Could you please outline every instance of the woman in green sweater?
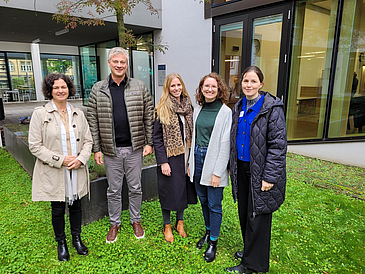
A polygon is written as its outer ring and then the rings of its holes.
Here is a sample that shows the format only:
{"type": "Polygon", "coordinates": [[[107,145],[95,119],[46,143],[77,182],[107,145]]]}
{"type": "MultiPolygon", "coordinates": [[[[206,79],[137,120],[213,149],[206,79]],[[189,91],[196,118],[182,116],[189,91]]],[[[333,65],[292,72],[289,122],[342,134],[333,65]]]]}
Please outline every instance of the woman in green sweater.
{"type": "Polygon", "coordinates": [[[231,119],[232,120],[230,108],[225,104],[228,100],[228,89],[222,78],[216,73],[210,73],[202,78],[196,92],[196,99],[199,106],[194,109],[193,122],[194,120],[192,143],[191,148],[195,150],[190,152],[188,175],[189,174],[191,182],[194,182],[195,186],[202,208],[206,231],[205,235],[198,241],[197,246],[200,250],[204,244],[209,243],[208,247],[204,254],[205,260],[211,263],[215,258],[222,217],[222,208],[223,190],[229,183],[229,179],[227,167],[229,159],[231,119]]]}

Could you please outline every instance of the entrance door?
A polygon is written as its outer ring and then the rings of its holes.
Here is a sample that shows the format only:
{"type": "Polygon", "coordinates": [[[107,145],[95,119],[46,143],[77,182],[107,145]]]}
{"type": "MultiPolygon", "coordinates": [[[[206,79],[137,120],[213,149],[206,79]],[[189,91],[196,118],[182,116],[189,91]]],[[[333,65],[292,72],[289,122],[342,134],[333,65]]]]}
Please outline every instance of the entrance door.
{"type": "Polygon", "coordinates": [[[253,12],[243,12],[239,15],[222,17],[214,20],[213,65],[213,71],[217,72],[225,79],[230,91],[230,95],[229,106],[231,107],[242,97],[242,93],[240,84],[241,72],[247,67],[251,65],[256,65],[263,71],[264,77],[264,85],[263,90],[268,91],[285,101],[289,63],[288,61],[291,26],[291,16],[293,8],[293,4],[289,3],[283,5],[263,8],[253,12]]]}

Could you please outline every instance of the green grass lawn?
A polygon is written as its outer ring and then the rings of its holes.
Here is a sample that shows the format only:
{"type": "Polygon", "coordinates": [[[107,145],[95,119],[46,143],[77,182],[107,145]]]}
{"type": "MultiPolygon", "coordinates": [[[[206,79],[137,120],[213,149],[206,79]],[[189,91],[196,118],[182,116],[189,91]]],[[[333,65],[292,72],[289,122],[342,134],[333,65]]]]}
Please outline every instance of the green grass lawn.
{"type": "MultiPolygon", "coordinates": [[[[4,149],[0,149],[0,273],[225,273],[225,268],[240,263],[232,257],[234,252],[243,248],[237,213],[237,204],[233,203],[230,187],[225,188],[223,206],[223,220],[216,261],[207,264],[202,257],[204,250],[196,249],[195,244],[205,231],[200,205],[189,206],[185,213],[185,224],[188,237],[183,239],[175,234],[175,242],[171,244],[165,242],[162,232],[162,219],[158,200],[142,204],[142,224],[146,231],[146,239],[136,240],[129,219],[128,211],[122,212],[122,226],[116,244],[105,244],[105,238],[109,228],[108,217],[83,227],[82,237],[90,252],[87,257],[79,256],[71,245],[71,238],[68,224],[66,232],[71,257],[69,262],[59,262],[51,224],[50,202],[31,202],[31,179],[27,174],[4,149]]],[[[273,215],[270,273],[365,273],[365,222],[364,185],[365,177],[363,169],[344,166],[290,154],[288,154],[288,180],[286,200],[282,207],[273,215]]]]}

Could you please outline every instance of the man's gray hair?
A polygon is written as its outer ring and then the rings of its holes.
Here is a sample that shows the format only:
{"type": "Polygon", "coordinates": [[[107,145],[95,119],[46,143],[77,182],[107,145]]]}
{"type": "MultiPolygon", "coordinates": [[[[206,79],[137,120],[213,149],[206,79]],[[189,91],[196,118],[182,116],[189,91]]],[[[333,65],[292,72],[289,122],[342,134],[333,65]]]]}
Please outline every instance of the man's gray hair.
{"type": "Polygon", "coordinates": [[[122,54],[126,56],[128,64],[129,64],[129,52],[125,49],[121,47],[115,47],[111,49],[108,54],[108,60],[111,61],[111,58],[116,55],[122,54]]]}

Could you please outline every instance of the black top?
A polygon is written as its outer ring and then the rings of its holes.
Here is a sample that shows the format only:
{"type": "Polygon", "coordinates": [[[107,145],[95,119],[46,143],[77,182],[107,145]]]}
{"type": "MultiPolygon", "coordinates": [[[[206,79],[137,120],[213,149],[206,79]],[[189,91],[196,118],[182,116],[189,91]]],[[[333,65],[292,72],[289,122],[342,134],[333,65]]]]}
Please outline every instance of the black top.
{"type": "Polygon", "coordinates": [[[127,75],[119,85],[119,87],[110,76],[109,89],[112,97],[113,107],[113,116],[115,135],[115,141],[117,147],[123,147],[132,146],[130,130],[128,116],[124,96],[124,92],[126,83],[127,75]]]}

